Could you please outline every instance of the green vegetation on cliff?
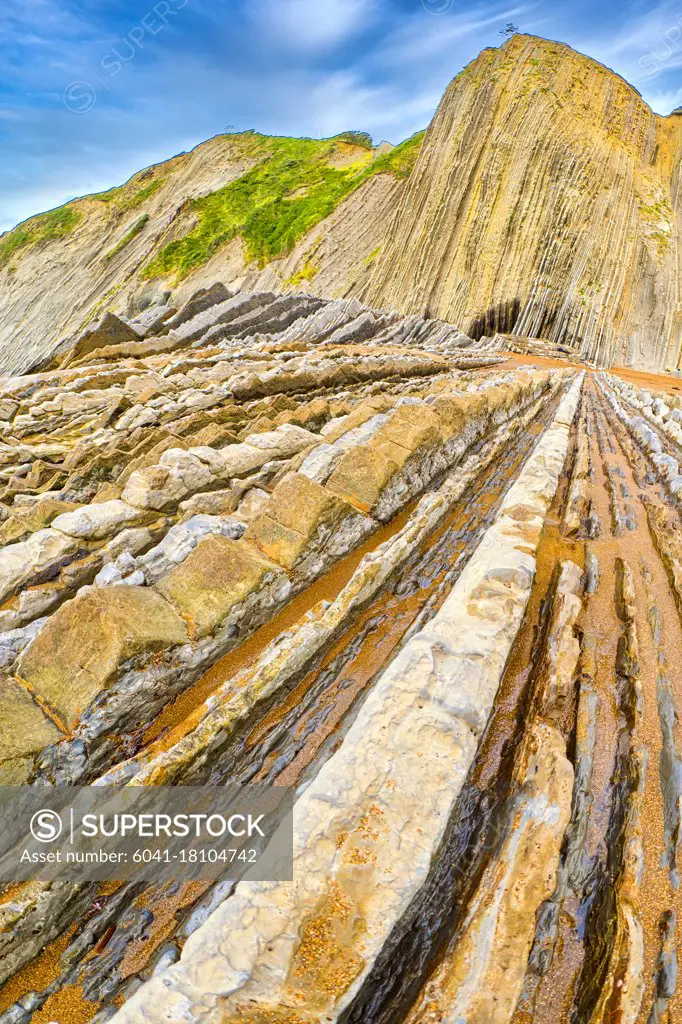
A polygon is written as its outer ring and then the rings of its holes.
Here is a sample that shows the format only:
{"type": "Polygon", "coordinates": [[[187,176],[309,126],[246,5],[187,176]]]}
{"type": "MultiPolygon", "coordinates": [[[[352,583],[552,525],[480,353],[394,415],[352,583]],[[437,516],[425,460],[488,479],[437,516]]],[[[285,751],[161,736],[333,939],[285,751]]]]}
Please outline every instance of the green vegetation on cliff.
{"type": "Polygon", "coordinates": [[[146,225],[150,217],[146,213],[139,217],[119,243],[106,253],[103,259],[108,260],[112,258],[124,249],[143,229],[146,225]]]}
{"type": "Polygon", "coordinates": [[[372,174],[389,173],[398,178],[404,179],[411,175],[420,152],[426,132],[422,130],[390,151],[377,158],[371,169],[372,174]]]}
{"type": "Polygon", "coordinates": [[[23,250],[43,242],[63,238],[70,234],[82,218],[82,214],[68,204],[62,207],[28,219],[0,238],[0,268],[4,267],[17,255],[23,250]]]}
{"type": "Polygon", "coordinates": [[[220,190],[191,202],[188,208],[198,216],[197,226],[185,236],[168,244],[145,269],[144,277],[172,274],[181,279],[208,261],[221,246],[238,236],[244,240],[247,257],[263,265],[290,252],[309,230],[332,213],[344,199],[375,174],[388,173],[400,178],[407,178],[414,166],[423,138],[423,132],[373,160],[371,150],[346,136],[328,140],[273,138],[252,134],[250,156],[258,161],[255,167],[220,190]]]}
{"type": "Polygon", "coordinates": [[[311,259],[307,259],[302,269],[289,278],[284,281],[285,287],[296,288],[300,287],[305,282],[313,281],[319,272],[319,268],[311,259]]]}
{"type": "MultiPolygon", "coordinates": [[[[309,230],[335,211],[339,204],[371,177],[385,172],[401,180],[409,176],[417,159],[425,133],[420,132],[393,149],[377,155],[369,134],[351,131],[332,139],[320,140],[265,136],[251,132],[229,137],[237,156],[250,169],[224,188],[189,202],[186,208],[197,216],[198,223],[187,235],[166,245],[147,266],[142,275],[149,278],[172,274],[178,281],[206,262],[223,245],[238,236],[244,239],[247,257],[262,266],[290,252],[309,230]]],[[[0,269],[33,245],[68,236],[88,213],[89,204],[103,203],[118,215],[137,209],[166,182],[160,165],[134,176],[124,185],[76,200],[50,212],[30,218],[0,238],[0,269]]],[[[120,242],[103,257],[107,261],[121,251],[144,228],[149,216],[144,213],[120,242]]],[[[313,271],[308,267],[306,279],[311,279],[313,271]]]]}
{"type": "MultiPolygon", "coordinates": [[[[83,219],[88,202],[100,202],[111,204],[117,215],[137,208],[160,188],[165,179],[161,177],[153,179],[140,187],[140,175],[127,183],[103,193],[96,194],[75,200],[49,212],[37,215],[21,223],[0,237],[0,269],[8,265],[15,256],[21,256],[23,252],[39,243],[62,239],[71,234],[83,219]]],[[[142,228],[149,215],[143,215],[131,231],[121,243],[104,258],[111,257],[130,241],[142,228]]]]}

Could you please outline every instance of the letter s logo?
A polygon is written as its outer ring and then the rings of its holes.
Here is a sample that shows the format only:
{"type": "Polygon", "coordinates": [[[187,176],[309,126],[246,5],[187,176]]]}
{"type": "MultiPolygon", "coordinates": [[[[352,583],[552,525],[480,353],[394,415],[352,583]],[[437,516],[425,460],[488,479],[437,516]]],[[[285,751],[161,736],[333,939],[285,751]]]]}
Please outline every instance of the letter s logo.
{"type": "Polygon", "coordinates": [[[61,834],[63,826],[60,816],[55,811],[44,809],[35,813],[32,817],[30,823],[30,830],[34,838],[41,843],[47,843],[54,842],[61,834]]]}

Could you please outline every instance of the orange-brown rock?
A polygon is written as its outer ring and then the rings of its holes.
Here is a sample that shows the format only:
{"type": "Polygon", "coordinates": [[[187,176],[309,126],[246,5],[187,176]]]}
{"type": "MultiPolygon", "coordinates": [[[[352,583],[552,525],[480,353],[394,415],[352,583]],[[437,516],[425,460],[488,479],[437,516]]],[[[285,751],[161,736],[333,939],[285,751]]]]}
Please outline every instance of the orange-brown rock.
{"type": "Polygon", "coordinates": [[[325,523],[330,529],[341,519],[353,511],[347,503],[340,500],[323,487],[298,472],[287,477],[278,485],[261,512],[249,526],[245,538],[253,543],[268,557],[286,569],[293,569],[320,526],[325,523]]]}
{"type": "Polygon", "coordinates": [[[31,697],[28,691],[6,676],[0,674],[0,785],[22,784],[26,780],[28,763],[31,756],[50,744],[58,740],[61,734],[56,725],[43,712],[31,697]]]}
{"type": "Polygon", "coordinates": [[[281,573],[281,568],[265,558],[250,544],[218,536],[210,536],[201,542],[187,559],[158,582],[156,589],[177,611],[187,623],[191,639],[196,639],[209,635],[225,618],[234,607],[242,602],[253,592],[259,589],[267,575],[281,573]]]}
{"type": "Polygon", "coordinates": [[[327,484],[328,491],[340,497],[364,513],[369,513],[377,502],[386,486],[399,469],[399,464],[385,452],[381,444],[367,444],[356,446],[347,452],[338,463],[327,484]]]}
{"type": "Polygon", "coordinates": [[[436,446],[442,439],[439,416],[427,406],[421,404],[417,406],[407,405],[399,406],[391,415],[387,423],[379,430],[375,436],[376,441],[388,441],[406,450],[410,454],[423,447],[436,446]]]}
{"type": "Polygon", "coordinates": [[[66,603],[54,613],[20,659],[17,674],[69,724],[85,711],[99,693],[113,681],[124,663],[135,656],[158,651],[187,641],[187,633],[182,620],[166,601],[150,588],[115,586],[91,591],[66,603]]]}

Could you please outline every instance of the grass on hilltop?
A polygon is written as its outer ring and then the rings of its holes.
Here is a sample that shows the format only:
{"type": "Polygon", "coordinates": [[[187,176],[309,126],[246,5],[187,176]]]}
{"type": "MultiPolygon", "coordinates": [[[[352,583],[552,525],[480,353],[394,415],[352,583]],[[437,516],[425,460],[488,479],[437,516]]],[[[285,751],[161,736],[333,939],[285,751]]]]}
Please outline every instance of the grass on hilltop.
{"type": "MultiPolygon", "coordinates": [[[[139,189],[132,181],[103,193],[96,194],[75,200],[49,212],[35,216],[23,222],[0,237],[0,269],[5,267],[15,257],[37,244],[67,237],[83,219],[84,211],[80,205],[89,202],[100,202],[111,204],[117,214],[128,212],[136,208],[157,191],[164,182],[164,178],[156,178],[139,189]]],[[[139,232],[144,225],[139,222],[135,232],[139,232]]],[[[127,237],[124,243],[128,243],[131,239],[127,237]]],[[[113,250],[106,258],[115,254],[113,250]]],[[[116,250],[123,247],[123,242],[116,250]]]]}
{"type": "MultiPolygon", "coordinates": [[[[239,149],[239,157],[256,163],[250,170],[220,190],[189,202],[186,207],[197,215],[198,225],[184,237],[165,246],[145,269],[142,276],[149,278],[173,274],[178,281],[206,262],[223,245],[238,236],[244,240],[247,257],[262,266],[291,252],[308,231],[336,210],[340,203],[372,176],[385,172],[399,179],[408,177],[417,159],[425,132],[420,132],[392,150],[373,159],[372,137],[362,132],[349,132],[332,139],[322,140],[269,137],[250,132],[231,138],[239,149]]],[[[82,220],[89,202],[109,203],[118,215],[135,209],[152,196],[167,180],[161,176],[147,180],[154,171],[147,171],[121,186],[74,201],[52,211],[32,217],[0,237],[0,269],[8,265],[13,258],[34,245],[68,236],[82,220]]],[[[123,249],[146,225],[147,214],[140,217],[119,244],[104,256],[107,261],[123,249]]]]}
{"type": "Polygon", "coordinates": [[[185,236],[166,245],[142,273],[147,278],[173,274],[180,280],[208,261],[221,246],[238,236],[244,240],[247,258],[262,266],[290,252],[313,227],[332,213],[344,199],[371,177],[380,173],[388,173],[400,178],[408,177],[414,166],[424,135],[423,131],[372,162],[369,152],[353,163],[334,167],[333,158],[343,154],[349,136],[326,140],[272,138],[253,134],[251,156],[258,160],[256,166],[220,190],[192,201],[188,208],[198,216],[198,224],[185,236]]]}
{"type": "Polygon", "coordinates": [[[26,248],[47,241],[63,238],[70,234],[82,218],[82,214],[67,203],[67,205],[43,214],[38,215],[23,222],[11,231],[0,237],[0,268],[5,267],[12,259],[16,255],[26,248]]]}
{"type": "Polygon", "coordinates": [[[150,197],[164,184],[165,178],[159,177],[140,188],[131,188],[131,182],[126,183],[125,185],[113,188],[105,192],[86,197],[92,201],[97,201],[112,204],[118,212],[127,212],[140,206],[144,201],[150,197]]]}

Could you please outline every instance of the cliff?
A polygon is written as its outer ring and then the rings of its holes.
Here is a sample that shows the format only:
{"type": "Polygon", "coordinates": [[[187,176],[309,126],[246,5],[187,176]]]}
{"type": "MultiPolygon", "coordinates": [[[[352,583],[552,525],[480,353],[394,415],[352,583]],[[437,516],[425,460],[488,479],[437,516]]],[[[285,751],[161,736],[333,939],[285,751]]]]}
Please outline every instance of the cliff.
{"type": "Polygon", "coordinates": [[[682,355],[682,319],[678,270],[680,229],[679,190],[682,115],[656,116],[632,87],[603,66],[559,43],[517,34],[498,49],[486,49],[452,81],[427,132],[390,151],[355,133],[328,140],[273,139],[252,133],[219,137],[137,175],[123,187],[81,200],[30,221],[0,238],[0,368],[18,373],[36,364],[107,309],[132,315],[171,292],[175,306],[215,279],[242,290],[305,291],[324,297],[357,297],[369,305],[448,320],[474,338],[499,332],[541,338],[579,348],[582,355],[602,363],[661,369],[678,366],[682,355]]]}
{"type": "Polygon", "coordinates": [[[429,131],[414,173],[402,197],[386,244],[361,295],[367,300],[452,320],[473,336],[497,330],[579,345],[583,354],[600,362],[662,368],[679,364],[681,333],[679,278],[680,205],[678,200],[682,118],[677,114],[664,118],[655,115],[631,86],[603,66],[563,45],[517,34],[501,48],[483,51],[449,86],[429,131]]]}
{"type": "Polygon", "coordinates": [[[277,138],[250,133],[215,137],[191,151],[140,172],[121,187],[84,198],[29,220],[0,238],[0,372],[21,373],[43,361],[65,339],[78,335],[107,309],[132,315],[173,293],[173,304],[182,305],[198,288],[222,280],[245,290],[314,290],[323,296],[351,292],[376,252],[420,146],[422,134],[398,147],[373,147],[368,137],[356,133],[325,140],[277,138]]]}

